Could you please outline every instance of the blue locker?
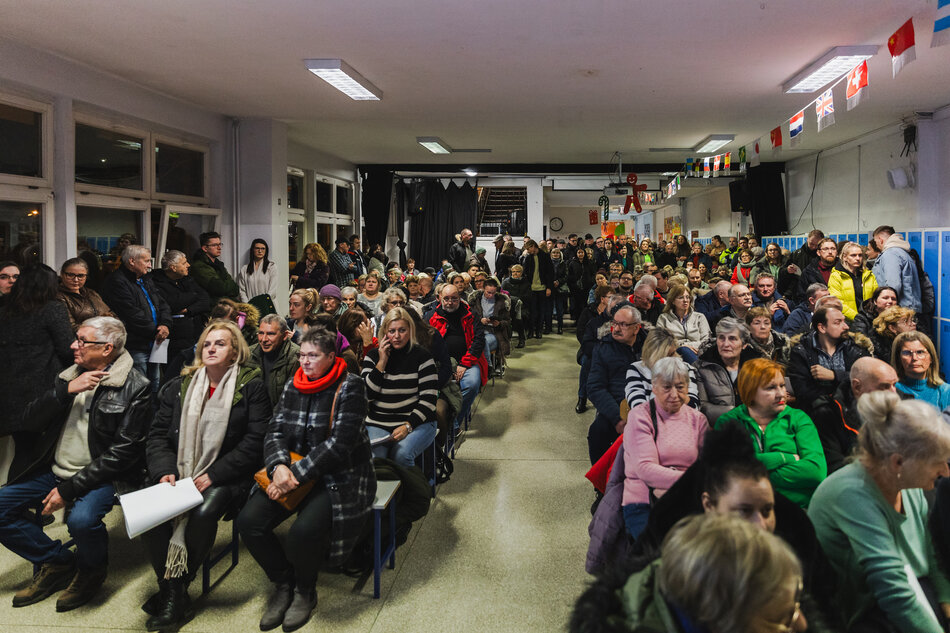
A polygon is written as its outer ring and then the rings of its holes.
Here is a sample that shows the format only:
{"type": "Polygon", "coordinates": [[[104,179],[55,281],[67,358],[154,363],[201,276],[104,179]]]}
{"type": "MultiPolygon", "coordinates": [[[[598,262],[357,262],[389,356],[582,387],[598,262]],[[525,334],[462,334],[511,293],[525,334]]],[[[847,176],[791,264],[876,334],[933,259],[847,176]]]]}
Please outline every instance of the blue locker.
{"type": "Polygon", "coordinates": [[[848,234],[847,239],[848,241],[852,242],[856,242],[857,240],[857,234],[848,234]]]}
{"type": "Polygon", "coordinates": [[[931,276],[931,280],[935,287],[938,303],[938,314],[944,319],[950,319],[950,231],[941,231],[941,245],[942,273],[940,277],[931,276]]]}
{"type": "Polygon", "coordinates": [[[939,356],[941,360],[940,365],[941,372],[946,376],[950,366],[950,320],[946,319],[940,319],[939,336],[939,356]]]}
{"type": "Polygon", "coordinates": [[[864,246],[868,245],[869,241],[869,235],[866,233],[862,233],[858,235],[858,237],[857,242],[862,245],[864,246]]]}
{"type": "Polygon", "coordinates": [[[923,245],[922,262],[924,269],[930,277],[935,286],[935,291],[938,295],[938,301],[941,293],[941,286],[935,283],[934,280],[939,280],[940,250],[940,239],[938,231],[925,231],[924,236],[923,245]]]}
{"type": "Polygon", "coordinates": [[[909,242],[910,246],[914,249],[923,257],[924,253],[922,247],[922,233],[919,231],[910,231],[905,234],[905,239],[909,242]]]}

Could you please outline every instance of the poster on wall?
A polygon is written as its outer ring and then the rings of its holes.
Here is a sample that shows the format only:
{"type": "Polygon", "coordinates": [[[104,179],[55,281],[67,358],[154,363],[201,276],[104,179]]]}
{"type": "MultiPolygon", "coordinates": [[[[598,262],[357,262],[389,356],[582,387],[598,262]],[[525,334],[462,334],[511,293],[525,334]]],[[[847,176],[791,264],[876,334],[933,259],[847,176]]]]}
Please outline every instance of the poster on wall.
{"type": "Polygon", "coordinates": [[[676,215],[674,216],[667,216],[664,221],[664,233],[671,235],[682,234],[682,220],[680,215],[676,215]]]}

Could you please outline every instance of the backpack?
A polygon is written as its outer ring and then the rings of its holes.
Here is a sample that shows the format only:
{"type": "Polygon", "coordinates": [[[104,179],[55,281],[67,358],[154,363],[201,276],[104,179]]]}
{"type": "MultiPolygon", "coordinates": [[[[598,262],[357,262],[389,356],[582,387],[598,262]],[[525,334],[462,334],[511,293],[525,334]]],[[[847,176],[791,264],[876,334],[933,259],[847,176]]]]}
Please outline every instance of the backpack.
{"type": "Polygon", "coordinates": [[[920,257],[915,249],[911,249],[910,254],[915,264],[918,275],[922,307],[919,314],[931,316],[936,313],[935,289],[929,276],[923,268],[920,257]]]}

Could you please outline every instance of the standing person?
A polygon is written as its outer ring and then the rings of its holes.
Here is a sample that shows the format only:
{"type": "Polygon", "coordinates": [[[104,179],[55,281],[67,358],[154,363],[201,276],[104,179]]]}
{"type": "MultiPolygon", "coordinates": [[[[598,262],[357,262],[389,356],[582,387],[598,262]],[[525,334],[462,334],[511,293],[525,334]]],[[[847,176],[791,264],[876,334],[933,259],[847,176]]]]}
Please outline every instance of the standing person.
{"type": "Polygon", "coordinates": [[[510,241],[505,241],[500,253],[496,258],[496,274],[497,278],[503,280],[510,275],[510,270],[512,266],[518,263],[518,258],[514,242],[510,241]]]}
{"type": "Polygon", "coordinates": [[[19,266],[15,262],[9,261],[4,261],[0,263],[0,297],[8,296],[10,292],[18,279],[20,274],[19,266]]]}
{"type": "Polygon", "coordinates": [[[864,423],[858,435],[858,459],[835,472],[817,488],[807,512],[838,579],[837,602],[852,633],[883,632],[931,633],[946,630],[946,617],[950,612],[950,582],[938,563],[928,525],[928,502],[923,491],[933,490],[936,478],[950,476],[950,429],[937,410],[925,402],[903,401],[895,394],[883,391],[863,395],[856,406],[864,423]]]}
{"type": "Polygon", "coordinates": [[[338,238],[335,243],[336,247],[333,252],[329,254],[328,259],[330,270],[330,281],[339,287],[345,286],[350,284],[358,277],[357,272],[356,263],[349,257],[349,246],[345,238],[338,238]]]}
{"type": "Polygon", "coordinates": [[[316,584],[320,568],[342,565],[358,541],[375,496],[376,483],[371,450],[364,422],[367,410],[365,386],[359,376],[347,373],[345,361],[336,355],[336,336],[315,328],[302,337],[299,369],[283,392],[264,438],[264,466],[272,481],[266,490],[255,489],[237,518],[237,527],[247,548],[272,584],[259,627],[265,632],[283,624],[283,631],[294,631],[307,624],[317,603],[316,584]],[[283,496],[305,485],[313,486],[292,510],[278,502],[283,496]],[[283,546],[273,530],[296,513],[283,546]]]}
{"type": "Polygon", "coordinates": [[[361,374],[366,386],[368,405],[366,424],[370,441],[389,437],[389,442],[373,447],[374,457],[387,457],[406,468],[413,467],[416,459],[435,439],[437,432],[435,412],[438,395],[438,372],[432,354],[418,342],[415,330],[415,322],[405,309],[396,307],[389,311],[383,318],[379,345],[367,353],[363,360],[361,374]]]}
{"type": "Polygon", "coordinates": [[[520,349],[525,347],[525,339],[532,336],[530,329],[531,319],[528,301],[530,296],[530,283],[523,276],[523,268],[521,264],[514,264],[510,269],[510,276],[502,280],[502,289],[509,294],[511,301],[512,328],[518,333],[519,340],[515,348],[520,349]]]}
{"type": "Polygon", "coordinates": [[[692,268],[698,270],[700,264],[706,264],[707,269],[713,264],[710,256],[704,253],[702,245],[699,241],[693,241],[690,252],[685,261],[692,264],[692,268]]]}
{"type": "Polygon", "coordinates": [[[879,286],[888,286],[896,290],[899,305],[911,309],[920,314],[922,307],[920,281],[916,265],[910,253],[911,248],[908,242],[890,226],[883,225],[876,228],[871,237],[882,252],[874,261],[873,273],[879,286]]]}
{"type": "Polygon", "coordinates": [[[261,378],[266,389],[271,407],[275,408],[286,384],[293,376],[299,367],[298,357],[299,346],[291,340],[292,334],[284,320],[276,314],[268,314],[261,319],[257,333],[258,343],[250,347],[247,366],[261,369],[261,378]]]}
{"type": "MultiPolygon", "coordinates": [[[[563,322],[566,309],[569,290],[567,278],[567,263],[563,260],[561,251],[555,247],[550,254],[553,272],[553,285],[549,304],[557,318],[557,334],[563,334],[563,322]]],[[[546,328],[549,332],[552,328],[552,310],[549,310],[546,316],[546,328]]]]}
{"type": "MultiPolygon", "coordinates": [[[[203,327],[206,316],[212,308],[208,295],[189,274],[190,265],[184,253],[176,250],[169,250],[162,258],[162,269],[152,271],[149,275],[158,292],[168,305],[171,316],[171,325],[169,329],[169,342],[168,359],[174,359],[185,350],[194,346],[203,327]]],[[[173,378],[166,369],[165,380],[173,378]]],[[[172,368],[170,362],[165,368],[172,368]]]]}
{"type": "Polygon", "coordinates": [[[575,256],[568,265],[567,281],[571,294],[571,317],[576,322],[581,312],[588,303],[588,293],[593,286],[596,271],[593,261],[587,258],[587,251],[583,248],[577,248],[575,256]]]}
{"type": "Polygon", "coordinates": [[[259,369],[245,366],[249,352],[240,330],[231,322],[218,320],[210,323],[198,337],[196,360],[161,390],[157,414],[148,431],[146,458],[150,482],[175,485],[176,481],[190,477],[204,500],[201,505],[146,532],[142,537],[158,582],[159,592],[146,605],[149,616],[145,628],[155,630],[183,624],[188,604],[188,588],[214,544],[219,520],[235,503],[246,496],[250,478],[260,466],[263,436],[272,412],[259,369]]]}
{"type": "Polygon", "coordinates": [[[757,279],[759,274],[765,272],[770,273],[777,283],[777,291],[783,295],[795,296],[798,286],[799,277],[789,272],[789,264],[788,257],[783,255],[781,247],[776,242],[770,242],[765,249],[765,256],[758,260],[753,268],[752,275],[753,280],[757,279]]]}
{"type": "Polygon", "coordinates": [[[525,253],[523,257],[524,277],[530,284],[529,307],[531,322],[531,329],[534,333],[535,338],[542,339],[542,330],[550,334],[550,328],[544,328],[545,316],[548,310],[554,279],[554,272],[550,257],[547,253],[540,251],[538,244],[533,240],[528,240],[525,244],[525,253]]]}
{"type": "Polygon", "coordinates": [[[594,348],[599,339],[598,332],[609,318],[609,312],[611,297],[616,302],[623,300],[608,286],[599,286],[594,293],[594,301],[585,307],[576,321],[576,338],[580,346],[576,356],[577,362],[580,366],[579,377],[578,400],[574,411],[578,414],[584,413],[587,409],[587,394],[590,365],[594,348]]]}
{"type": "Polygon", "coordinates": [[[215,304],[220,298],[227,298],[236,301],[240,301],[240,291],[237,284],[228,272],[223,262],[220,258],[223,244],[221,236],[216,232],[201,233],[199,238],[200,248],[191,259],[192,268],[191,273],[195,280],[208,294],[212,303],[215,304]]]}
{"type": "Polygon", "coordinates": [[[160,343],[169,337],[172,321],[170,308],[148,274],[152,267],[150,250],[144,246],[132,244],[122,252],[120,268],[103,280],[102,289],[103,297],[125,326],[128,336],[125,347],[129,352],[135,364],[135,368],[152,382],[153,390],[157,392],[160,381],[160,365],[148,361],[153,345],[160,343]]]}
{"type": "Polygon", "coordinates": [[[472,298],[470,305],[474,317],[482,323],[484,329],[486,342],[486,349],[489,354],[489,367],[491,372],[503,375],[504,361],[510,354],[510,334],[511,320],[509,302],[506,296],[498,293],[498,282],[493,278],[488,278],[484,283],[482,290],[476,291],[472,298]]]}
{"type": "Polygon", "coordinates": [[[456,272],[465,272],[468,263],[474,254],[473,237],[473,232],[467,228],[463,228],[459,235],[459,239],[450,246],[448,254],[448,261],[452,265],[456,272]]]}
{"type": "Polygon", "coordinates": [[[798,288],[798,297],[804,296],[807,289],[812,283],[820,283],[828,286],[831,274],[837,263],[837,244],[833,239],[825,238],[820,240],[817,252],[818,258],[802,270],[798,288]]]}
{"type": "Polygon", "coordinates": [[[828,285],[829,293],[841,299],[843,306],[842,311],[849,320],[855,319],[865,300],[871,298],[878,285],[873,273],[863,265],[863,258],[864,248],[855,242],[847,242],[841,249],[840,262],[836,264],[829,277],[828,285]]]}
{"type": "Polygon", "coordinates": [[[357,265],[357,274],[360,275],[367,273],[369,271],[368,264],[368,259],[361,246],[361,237],[357,234],[352,234],[349,238],[349,254],[351,258],[357,265]]]}
{"type": "Polygon", "coordinates": [[[630,252],[631,266],[631,270],[635,269],[636,265],[642,267],[648,263],[655,263],[655,256],[649,239],[646,238],[640,241],[639,249],[631,253],[630,252]]]}
{"type": "Polygon", "coordinates": [[[80,258],[72,258],[65,261],[61,267],[59,283],[58,299],[66,306],[72,327],[75,331],[83,321],[96,316],[115,316],[96,291],[86,287],[89,269],[86,261],[80,258]]]}
{"type": "MultiPolygon", "coordinates": [[[[132,359],[124,349],[125,330],[121,322],[111,317],[96,317],[82,323],[72,341],[73,364],[41,386],[42,390],[0,426],[0,434],[13,434],[16,448],[7,483],[0,491],[0,543],[35,566],[32,584],[14,594],[13,607],[31,605],[66,587],[57,600],[56,611],[67,611],[88,603],[99,591],[106,580],[108,563],[108,533],[102,519],[115,505],[115,493],[133,490],[141,484],[144,472],[144,441],[152,415],[151,396],[148,380],[134,369],[132,359]],[[23,511],[38,504],[42,505],[41,515],[48,516],[70,504],[71,508],[65,520],[71,538],[76,542],[76,552],[45,534],[41,523],[23,511]]],[[[23,276],[29,283],[30,272],[26,268],[23,276]]]]}
{"type": "Polygon", "coordinates": [[[818,250],[821,242],[825,237],[821,230],[815,229],[808,233],[806,240],[801,247],[789,256],[788,264],[797,266],[797,272],[789,270],[794,274],[801,274],[808,266],[817,261],[819,257],[818,250]]]}
{"type": "Polygon", "coordinates": [[[251,303],[258,307],[257,303],[264,303],[269,301],[271,306],[280,295],[278,284],[278,266],[269,259],[269,246],[264,239],[258,238],[253,240],[250,247],[248,265],[240,269],[237,280],[239,289],[240,300],[245,303],[251,303]],[[261,296],[257,302],[253,300],[261,296]]]}
{"type": "Polygon", "coordinates": [[[895,367],[899,380],[896,386],[898,391],[929,403],[941,411],[950,406],[950,384],[944,383],[939,374],[938,360],[933,343],[927,335],[921,332],[910,331],[899,334],[894,340],[891,363],[895,367]]]}

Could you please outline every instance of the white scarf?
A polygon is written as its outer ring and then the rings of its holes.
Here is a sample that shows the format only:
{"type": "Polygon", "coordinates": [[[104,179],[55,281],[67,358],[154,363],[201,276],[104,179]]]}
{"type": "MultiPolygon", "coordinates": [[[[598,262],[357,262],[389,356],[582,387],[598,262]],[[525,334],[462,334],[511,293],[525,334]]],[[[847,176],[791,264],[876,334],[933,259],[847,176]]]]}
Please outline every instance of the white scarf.
{"type": "MultiPolygon", "coordinates": [[[[216,460],[225,436],[240,368],[238,364],[234,364],[227,371],[211,397],[207,397],[210,386],[205,367],[201,367],[195,374],[186,392],[180,417],[177,462],[179,479],[200,477],[216,460]]],[[[185,543],[185,533],[188,517],[186,512],[175,519],[167,556],[165,578],[169,579],[183,576],[188,570],[187,551],[185,543]]]]}

